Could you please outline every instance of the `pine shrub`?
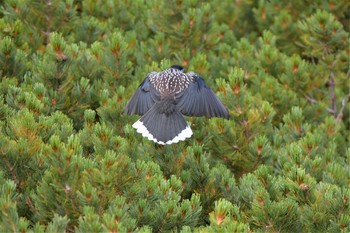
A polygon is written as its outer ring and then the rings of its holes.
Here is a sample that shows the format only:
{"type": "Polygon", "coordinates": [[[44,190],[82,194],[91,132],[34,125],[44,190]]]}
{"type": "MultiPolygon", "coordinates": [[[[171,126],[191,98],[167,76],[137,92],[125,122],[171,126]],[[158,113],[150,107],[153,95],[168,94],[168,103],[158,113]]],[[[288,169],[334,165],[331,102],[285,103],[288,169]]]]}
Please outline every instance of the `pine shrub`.
{"type": "Polygon", "coordinates": [[[5,0],[0,2],[0,232],[292,232],[350,232],[349,182],[350,160],[350,88],[349,84],[350,68],[350,1],[279,1],[275,0],[245,1],[214,0],[210,1],[186,0],[119,1],[65,0],[36,1],[24,0],[5,0]],[[123,114],[123,108],[144,77],[151,71],[160,71],[174,64],[178,64],[201,75],[230,111],[230,120],[186,117],[194,133],[192,138],[174,145],[161,146],[141,137],[130,125],[139,118],[123,114]]]}

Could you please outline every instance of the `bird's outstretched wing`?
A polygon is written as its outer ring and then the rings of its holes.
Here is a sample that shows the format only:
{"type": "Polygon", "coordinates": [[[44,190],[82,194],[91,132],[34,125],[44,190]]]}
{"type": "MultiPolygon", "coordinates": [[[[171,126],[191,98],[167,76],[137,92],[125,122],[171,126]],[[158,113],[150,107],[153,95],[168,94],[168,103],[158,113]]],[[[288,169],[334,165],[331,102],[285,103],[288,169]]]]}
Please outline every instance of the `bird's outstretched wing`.
{"type": "Polygon", "coordinates": [[[219,117],[229,119],[229,114],[227,110],[214,93],[206,84],[204,80],[198,75],[193,72],[189,72],[187,75],[193,76],[193,81],[183,93],[179,96],[179,100],[177,105],[181,113],[188,116],[198,116],[215,117],[219,117]]]}
{"type": "Polygon", "coordinates": [[[155,75],[156,72],[153,72],[147,75],[147,76],[139,86],[138,88],[127,104],[124,109],[124,113],[125,112],[130,115],[134,114],[139,115],[143,115],[152,107],[155,102],[159,100],[159,95],[155,89],[153,87],[149,79],[151,75],[155,75]]]}

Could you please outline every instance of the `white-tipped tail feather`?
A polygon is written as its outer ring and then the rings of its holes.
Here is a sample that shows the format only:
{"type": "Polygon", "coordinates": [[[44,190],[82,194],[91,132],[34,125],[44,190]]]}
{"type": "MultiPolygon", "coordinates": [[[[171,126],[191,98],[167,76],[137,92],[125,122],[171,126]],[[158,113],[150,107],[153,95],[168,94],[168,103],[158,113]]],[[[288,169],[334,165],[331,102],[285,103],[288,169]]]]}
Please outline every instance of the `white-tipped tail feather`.
{"type": "Polygon", "coordinates": [[[178,143],[179,141],[183,141],[187,139],[185,138],[190,138],[192,135],[192,131],[190,127],[188,125],[185,129],[180,132],[180,134],[179,134],[174,138],[173,139],[168,141],[168,142],[165,143],[167,144],[178,143]]]}
{"type": "Polygon", "coordinates": [[[183,141],[192,136],[192,132],[191,128],[187,125],[188,126],[184,129],[176,136],[172,139],[167,141],[168,142],[159,141],[151,134],[140,120],[138,120],[131,126],[136,129],[138,133],[142,134],[142,135],[150,140],[162,145],[169,144],[178,143],[179,141],[183,141]]]}

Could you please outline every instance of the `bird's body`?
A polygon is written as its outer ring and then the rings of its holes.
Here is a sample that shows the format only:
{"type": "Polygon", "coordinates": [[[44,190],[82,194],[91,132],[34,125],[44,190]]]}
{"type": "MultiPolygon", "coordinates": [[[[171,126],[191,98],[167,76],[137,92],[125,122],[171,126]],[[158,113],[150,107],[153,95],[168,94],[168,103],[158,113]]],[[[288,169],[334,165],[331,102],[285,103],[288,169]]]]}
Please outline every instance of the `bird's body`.
{"type": "Polygon", "coordinates": [[[133,124],[134,128],[146,138],[160,144],[169,144],[176,143],[192,136],[192,131],[186,122],[182,115],[193,116],[220,117],[228,119],[229,115],[226,109],[211,90],[205,83],[203,79],[193,72],[184,73],[181,66],[175,65],[161,72],[152,72],[148,74],[126,106],[125,111],[129,114],[133,114],[142,115],[141,119],[133,124]]]}

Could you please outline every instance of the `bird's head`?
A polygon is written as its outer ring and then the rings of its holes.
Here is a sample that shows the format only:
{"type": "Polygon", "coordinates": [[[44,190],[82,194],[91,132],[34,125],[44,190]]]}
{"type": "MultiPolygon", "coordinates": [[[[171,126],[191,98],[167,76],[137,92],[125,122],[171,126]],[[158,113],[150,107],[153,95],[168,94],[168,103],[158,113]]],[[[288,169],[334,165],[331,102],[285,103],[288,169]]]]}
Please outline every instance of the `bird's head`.
{"type": "Polygon", "coordinates": [[[184,71],[184,68],[182,66],[178,65],[172,65],[170,68],[176,69],[182,71],[184,71]]]}

